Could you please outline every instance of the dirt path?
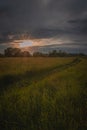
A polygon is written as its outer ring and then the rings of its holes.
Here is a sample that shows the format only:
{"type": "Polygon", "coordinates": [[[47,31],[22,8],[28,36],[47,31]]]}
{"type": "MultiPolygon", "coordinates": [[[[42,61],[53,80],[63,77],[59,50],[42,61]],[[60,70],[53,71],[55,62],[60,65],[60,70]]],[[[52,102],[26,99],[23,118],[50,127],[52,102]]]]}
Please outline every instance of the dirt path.
{"type": "MultiPolygon", "coordinates": [[[[76,58],[70,62],[69,63],[58,66],[55,67],[48,71],[44,74],[39,77],[39,80],[36,81],[36,80],[37,79],[33,80],[33,84],[37,84],[42,80],[51,75],[54,73],[57,73],[65,70],[78,64],[82,61],[81,59],[77,58],[76,58]]],[[[29,85],[31,85],[30,83],[29,85]]]]}
{"type": "Polygon", "coordinates": [[[44,77],[51,75],[53,73],[63,71],[81,62],[81,59],[77,58],[76,57],[73,61],[63,65],[57,66],[50,71],[46,74],[45,75],[44,77]]]}
{"type": "Polygon", "coordinates": [[[12,87],[12,85],[15,86],[23,87],[33,85],[31,84],[35,84],[37,83],[41,80],[42,80],[47,77],[51,75],[56,72],[56,73],[62,71],[63,71],[79,63],[80,61],[81,63],[81,59],[77,58],[75,58],[75,59],[70,62],[69,62],[65,64],[60,65],[56,65],[56,66],[51,68],[47,68],[47,69],[35,72],[29,72],[31,71],[24,73],[26,74],[20,75],[6,75],[0,79],[0,84],[1,82],[0,89],[0,90],[4,91],[5,90],[9,88],[7,87],[12,87]],[[23,80],[25,82],[20,82],[23,80]]]}

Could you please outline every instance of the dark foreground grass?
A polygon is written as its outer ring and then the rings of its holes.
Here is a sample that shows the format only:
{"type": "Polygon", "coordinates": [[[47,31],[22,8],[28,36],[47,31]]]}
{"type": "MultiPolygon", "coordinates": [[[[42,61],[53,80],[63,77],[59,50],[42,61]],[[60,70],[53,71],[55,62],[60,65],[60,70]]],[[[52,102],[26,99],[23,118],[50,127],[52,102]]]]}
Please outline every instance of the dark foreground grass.
{"type": "MultiPolygon", "coordinates": [[[[87,128],[87,75],[87,63],[86,59],[84,59],[80,58],[80,60],[71,58],[64,58],[66,59],[59,58],[55,58],[51,59],[36,59],[40,62],[41,61],[42,63],[33,64],[37,61],[30,60],[33,61],[27,64],[31,66],[32,66],[32,64],[37,68],[33,69],[35,70],[31,69],[33,72],[37,73],[37,76],[31,75],[30,79],[28,79],[28,73],[23,82],[23,72],[19,71],[15,72],[15,70],[9,70],[11,75],[16,73],[16,74],[21,76],[21,80],[20,81],[18,80],[14,83],[7,85],[10,86],[7,90],[4,90],[0,97],[0,126],[1,130],[54,130],[86,130],[87,128]],[[24,84],[22,88],[20,84],[24,84]],[[31,78],[32,82],[30,83],[31,78]],[[25,80],[29,80],[29,82],[27,81],[25,80]],[[44,65],[43,63],[44,60],[44,65]]],[[[29,66],[27,66],[23,71],[26,70],[29,71],[29,66]]],[[[8,72],[4,73],[3,77],[8,72]]],[[[15,64],[13,64],[15,68],[16,68],[15,64]]],[[[17,61],[16,66],[18,63],[17,61]]],[[[22,68],[24,64],[23,62],[23,64],[22,68]]]]}

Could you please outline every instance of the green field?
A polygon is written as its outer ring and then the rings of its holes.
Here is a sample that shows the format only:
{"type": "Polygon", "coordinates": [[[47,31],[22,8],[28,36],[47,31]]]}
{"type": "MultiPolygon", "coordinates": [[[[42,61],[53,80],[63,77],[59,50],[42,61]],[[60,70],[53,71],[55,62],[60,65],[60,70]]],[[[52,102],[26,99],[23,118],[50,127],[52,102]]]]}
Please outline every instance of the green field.
{"type": "Polygon", "coordinates": [[[33,58],[1,58],[0,61],[0,130],[87,130],[87,58],[77,57],[55,58],[35,58],[31,57],[33,58]]]}

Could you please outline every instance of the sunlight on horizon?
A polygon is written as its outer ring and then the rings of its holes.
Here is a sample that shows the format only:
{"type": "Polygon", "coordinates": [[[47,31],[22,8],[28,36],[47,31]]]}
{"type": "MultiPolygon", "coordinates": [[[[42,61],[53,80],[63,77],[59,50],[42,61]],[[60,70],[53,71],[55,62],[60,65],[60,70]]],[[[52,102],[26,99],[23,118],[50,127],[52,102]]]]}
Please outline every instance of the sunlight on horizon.
{"type": "Polygon", "coordinates": [[[26,40],[28,41],[24,41],[20,43],[19,44],[20,48],[32,46],[33,42],[30,40],[26,40]]]}
{"type": "Polygon", "coordinates": [[[70,41],[69,40],[55,39],[51,39],[53,38],[49,39],[44,39],[40,40],[36,39],[28,40],[23,40],[18,43],[19,47],[21,48],[25,48],[33,46],[41,46],[54,45],[61,45],[65,42],[66,43],[70,43],[70,41]]]}

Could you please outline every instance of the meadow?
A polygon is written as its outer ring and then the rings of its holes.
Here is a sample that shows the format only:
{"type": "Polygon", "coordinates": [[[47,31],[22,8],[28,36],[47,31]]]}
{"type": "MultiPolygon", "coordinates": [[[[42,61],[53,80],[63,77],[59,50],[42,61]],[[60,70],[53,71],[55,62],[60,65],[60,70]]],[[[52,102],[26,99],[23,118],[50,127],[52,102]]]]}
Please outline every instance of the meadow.
{"type": "Polygon", "coordinates": [[[28,58],[0,58],[0,130],[87,130],[87,57],[64,57],[66,58],[60,57],[62,58],[54,57],[44,57],[39,57],[33,58],[35,57],[32,57],[28,58]]]}

